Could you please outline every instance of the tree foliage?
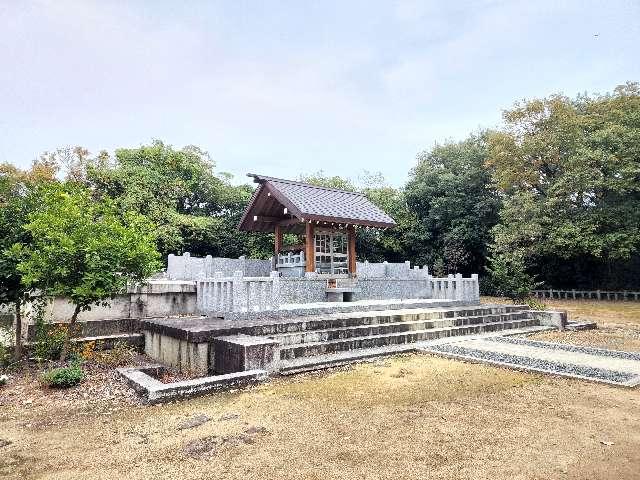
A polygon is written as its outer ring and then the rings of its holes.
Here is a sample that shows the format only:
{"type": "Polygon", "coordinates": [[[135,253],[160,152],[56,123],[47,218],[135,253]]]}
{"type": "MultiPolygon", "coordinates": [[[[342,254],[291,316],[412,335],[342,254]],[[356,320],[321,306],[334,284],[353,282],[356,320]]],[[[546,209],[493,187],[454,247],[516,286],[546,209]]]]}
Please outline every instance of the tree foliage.
{"type": "Polygon", "coordinates": [[[492,186],[490,172],[485,166],[487,155],[486,139],[487,133],[475,134],[460,142],[451,142],[436,146],[418,155],[418,164],[411,172],[409,181],[406,186],[406,197],[409,208],[416,220],[413,227],[412,254],[416,262],[434,266],[437,274],[456,273],[476,273],[483,270],[486,261],[487,247],[491,238],[491,228],[497,223],[500,200],[496,191],[492,186]]]}
{"type": "MultiPolygon", "coordinates": [[[[612,94],[591,96],[583,95],[573,99],[558,95],[519,104],[504,113],[505,125],[503,130],[490,134],[488,164],[492,169],[496,186],[504,197],[504,206],[500,213],[500,222],[494,231],[497,253],[518,251],[531,270],[544,273],[545,280],[551,284],[562,283],[562,278],[553,273],[559,271],[574,288],[586,273],[585,283],[590,282],[589,287],[601,287],[603,282],[615,283],[619,278],[606,277],[607,266],[634,261],[640,245],[640,88],[637,83],[617,87],[612,94]]],[[[618,287],[627,288],[631,279],[625,279],[618,287]]],[[[636,274],[635,285],[640,284],[636,274]]]]}
{"type": "Polygon", "coordinates": [[[123,211],[134,211],[146,216],[156,225],[158,248],[163,255],[188,251],[196,255],[207,255],[236,257],[249,252],[260,255],[261,244],[252,241],[251,235],[237,232],[235,227],[251,195],[251,189],[247,186],[234,186],[230,184],[228,174],[215,174],[215,164],[206,152],[192,145],[178,150],[159,141],[155,141],[151,144],[132,149],[117,149],[113,158],[98,157],[98,161],[88,162],[86,169],[86,183],[95,191],[114,199],[123,211]]]}
{"type": "MultiPolygon", "coordinates": [[[[17,267],[22,276],[22,282],[28,287],[37,287],[47,296],[60,296],[68,298],[75,306],[69,329],[72,335],[78,314],[97,304],[107,304],[109,299],[125,290],[128,283],[144,281],[160,268],[159,255],[155,247],[154,226],[144,216],[131,212],[121,214],[115,202],[105,199],[97,201],[86,188],[73,184],[52,184],[43,189],[37,209],[28,215],[28,222],[24,227],[33,239],[30,245],[15,243],[11,249],[12,253],[21,260],[17,267]]],[[[68,351],[68,342],[62,352],[63,359],[68,351]]]]}
{"type": "Polygon", "coordinates": [[[16,343],[14,353],[16,360],[21,357],[22,349],[22,307],[30,298],[34,288],[24,284],[22,272],[18,268],[20,260],[13,247],[17,245],[24,247],[32,246],[33,240],[31,233],[23,228],[30,213],[35,210],[39,202],[38,190],[42,185],[53,181],[56,169],[53,165],[46,162],[35,162],[30,170],[23,171],[9,164],[0,164],[0,304],[11,305],[15,312],[15,333],[16,343]]]}

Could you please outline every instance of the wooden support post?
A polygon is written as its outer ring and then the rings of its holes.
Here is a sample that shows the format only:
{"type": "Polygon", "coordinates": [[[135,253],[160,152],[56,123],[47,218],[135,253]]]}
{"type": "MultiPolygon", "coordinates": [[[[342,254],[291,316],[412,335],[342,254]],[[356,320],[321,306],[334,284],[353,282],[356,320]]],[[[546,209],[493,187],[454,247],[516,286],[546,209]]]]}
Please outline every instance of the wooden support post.
{"type": "Polygon", "coordinates": [[[356,245],[355,247],[356,239],[355,229],[352,225],[347,228],[348,236],[348,271],[353,277],[356,273],[356,245]]]}
{"type": "Polygon", "coordinates": [[[282,230],[281,226],[276,224],[275,226],[274,233],[275,238],[274,241],[274,255],[273,266],[272,270],[276,272],[278,261],[278,256],[280,251],[282,247],[282,230]]]}
{"type": "Polygon", "coordinates": [[[315,272],[315,256],[314,233],[314,225],[310,223],[306,223],[305,238],[305,250],[306,268],[306,272],[315,272]]]}

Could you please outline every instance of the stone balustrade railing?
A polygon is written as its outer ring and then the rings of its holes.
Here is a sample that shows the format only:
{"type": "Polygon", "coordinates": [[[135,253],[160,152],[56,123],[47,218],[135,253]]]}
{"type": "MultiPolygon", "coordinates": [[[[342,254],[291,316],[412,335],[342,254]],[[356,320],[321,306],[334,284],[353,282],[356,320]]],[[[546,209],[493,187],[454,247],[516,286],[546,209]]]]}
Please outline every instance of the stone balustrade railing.
{"type": "Polygon", "coordinates": [[[283,254],[278,254],[277,261],[277,267],[289,267],[304,266],[306,265],[304,252],[302,251],[297,254],[290,252],[283,254]]]}
{"type": "Polygon", "coordinates": [[[277,310],[279,306],[279,276],[277,272],[273,272],[267,277],[244,277],[241,271],[236,271],[232,277],[223,277],[221,272],[217,272],[213,278],[202,279],[197,281],[197,307],[199,312],[208,315],[223,315],[230,312],[243,312],[277,310]]]}
{"type": "Polygon", "coordinates": [[[456,275],[449,275],[446,277],[438,278],[430,276],[427,277],[428,287],[428,298],[439,299],[445,299],[469,301],[479,301],[479,288],[478,275],[474,273],[471,277],[465,278],[460,274],[456,275]]]}

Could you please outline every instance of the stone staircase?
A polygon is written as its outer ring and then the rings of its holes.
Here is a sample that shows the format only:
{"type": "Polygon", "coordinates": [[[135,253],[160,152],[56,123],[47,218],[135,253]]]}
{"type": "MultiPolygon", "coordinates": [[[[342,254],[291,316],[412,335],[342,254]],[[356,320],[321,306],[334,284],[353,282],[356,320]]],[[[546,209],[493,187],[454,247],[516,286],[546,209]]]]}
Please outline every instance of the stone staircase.
{"type": "Polygon", "coordinates": [[[280,343],[280,360],[278,368],[281,373],[290,373],[332,366],[381,355],[413,350],[416,343],[463,335],[473,335],[515,329],[525,329],[539,326],[540,322],[525,305],[482,305],[478,306],[357,312],[330,315],[307,322],[293,322],[288,324],[287,330],[264,335],[280,343]]]}

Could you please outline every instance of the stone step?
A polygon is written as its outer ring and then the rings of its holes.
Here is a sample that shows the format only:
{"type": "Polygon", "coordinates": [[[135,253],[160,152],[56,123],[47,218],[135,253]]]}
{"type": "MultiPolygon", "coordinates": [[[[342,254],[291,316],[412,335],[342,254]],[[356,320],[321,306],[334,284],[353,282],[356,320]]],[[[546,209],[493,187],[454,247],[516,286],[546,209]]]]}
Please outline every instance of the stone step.
{"type": "Polygon", "coordinates": [[[422,320],[431,320],[469,316],[479,316],[512,313],[529,309],[527,305],[491,305],[439,308],[431,308],[394,310],[362,311],[321,315],[310,317],[291,318],[281,322],[257,322],[253,325],[249,325],[239,328],[235,327],[236,332],[229,333],[243,333],[249,335],[277,335],[290,333],[367,325],[376,325],[380,324],[422,320]]]}
{"type": "Polygon", "coordinates": [[[527,311],[474,316],[464,316],[448,318],[411,320],[406,321],[359,324],[351,326],[343,326],[320,330],[308,330],[299,332],[274,335],[270,337],[280,342],[280,346],[308,343],[323,342],[340,339],[404,332],[428,330],[436,328],[455,327],[526,319],[530,318],[527,311]]]}
{"type": "Polygon", "coordinates": [[[404,344],[435,339],[445,337],[483,333],[514,328],[520,328],[539,325],[539,321],[531,319],[521,319],[502,322],[483,323],[475,325],[469,325],[454,327],[435,328],[423,330],[357,337],[320,342],[307,343],[284,346],[280,351],[280,356],[282,360],[353,350],[404,344]]]}
{"type": "Polygon", "coordinates": [[[595,329],[597,329],[597,323],[594,321],[574,321],[568,322],[565,326],[565,330],[577,331],[595,329]]]}

